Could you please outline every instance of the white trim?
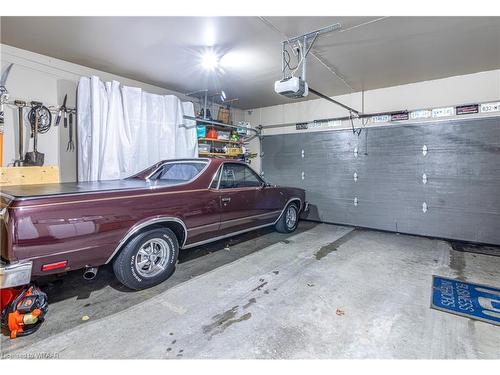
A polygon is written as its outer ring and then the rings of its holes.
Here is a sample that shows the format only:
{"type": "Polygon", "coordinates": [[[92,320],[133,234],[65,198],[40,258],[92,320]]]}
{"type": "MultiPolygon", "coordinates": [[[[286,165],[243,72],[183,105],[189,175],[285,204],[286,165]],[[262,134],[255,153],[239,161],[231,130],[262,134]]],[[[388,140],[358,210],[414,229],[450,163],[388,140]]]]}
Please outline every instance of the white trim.
{"type": "Polygon", "coordinates": [[[188,249],[197,246],[217,241],[218,240],[233,236],[247,232],[265,227],[270,226],[275,224],[273,223],[268,223],[270,224],[266,224],[255,227],[249,228],[235,232],[230,233],[225,235],[212,238],[202,241],[187,245],[181,249],[188,249]]]}
{"type": "MultiPolygon", "coordinates": [[[[228,220],[224,221],[219,221],[219,225],[231,222],[237,221],[254,218],[265,216],[269,216],[277,213],[281,213],[283,211],[281,210],[275,210],[277,211],[268,212],[261,214],[260,214],[233,219],[228,220]]],[[[213,225],[217,223],[210,223],[212,224],[208,224],[195,227],[191,228],[188,229],[188,233],[190,231],[197,230],[201,228],[208,227],[213,225]]]]}

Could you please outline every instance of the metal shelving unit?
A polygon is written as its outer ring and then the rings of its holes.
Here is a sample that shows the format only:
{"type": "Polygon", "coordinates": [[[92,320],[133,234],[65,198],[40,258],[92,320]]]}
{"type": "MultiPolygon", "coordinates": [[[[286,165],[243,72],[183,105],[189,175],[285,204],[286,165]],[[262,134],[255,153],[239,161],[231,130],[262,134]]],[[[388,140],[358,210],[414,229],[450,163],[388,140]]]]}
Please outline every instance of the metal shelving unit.
{"type": "MultiPolygon", "coordinates": [[[[217,142],[231,145],[237,145],[240,147],[246,144],[253,139],[257,137],[262,142],[261,129],[247,128],[246,130],[254,134],[247,136],[240,136],[240,141],[225,140],[219,139],[205,138],[199,138],[198,141],[211,142],[217,142]]],[[[227,124],[217,121],[190,116],[185,115],[184,118],[190,120],[200,123],[206,124],[221,128],[234,130],[235,129],[239,129],[242,127],[235,125],[231,124],[227,124]]],[[[234,155],[226,153],[203,152],[199,152],[199,157],[212,157],[245,158],[245,160],[254,157],[246,154],[234,155]]]]}

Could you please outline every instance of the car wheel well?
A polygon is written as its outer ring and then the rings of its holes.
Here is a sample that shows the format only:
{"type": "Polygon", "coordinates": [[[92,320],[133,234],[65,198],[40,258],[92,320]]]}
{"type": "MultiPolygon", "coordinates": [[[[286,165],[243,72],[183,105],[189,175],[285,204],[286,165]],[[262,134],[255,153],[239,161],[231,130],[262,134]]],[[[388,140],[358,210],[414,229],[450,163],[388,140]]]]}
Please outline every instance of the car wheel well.
{"type": "Polygon", "coordinates": [[[299,198],[297,198],[290,201],[289,202],[285,208],[285,210],[288,206],[292,205],[295,205],[298,211],[300,211],[302,202],[301,201],[299,198]]]}
{"type": "Polygon", "coordinates": [[[166,221],[164,222],[156,223],[146,227],[142,229],[145,230],[149,230],[156,227],[157,228],[166,228],[172,230],[172,231],[175,235],[177,239],[179,244],[179,248],[181,248],[184,243],[186,235],[185,230],[182,224],[179,223],[174,221],[166,221]]]}
{"type": "Polygon", "coordinates": [[[179,245],[179,249],[182,248],[186,238],[187,232],[182,224],[179,222],[171,220],[166,220],[160,222],[152,223],[149,225],[142,227],[138,230],[132,235],[124,241],[119,246],[108,260],[106,263],[108,263],[116,258],[116,257],[128,243],[139,235],[156,228],[166,228],[172,230],[176,237],[179,245]]]}

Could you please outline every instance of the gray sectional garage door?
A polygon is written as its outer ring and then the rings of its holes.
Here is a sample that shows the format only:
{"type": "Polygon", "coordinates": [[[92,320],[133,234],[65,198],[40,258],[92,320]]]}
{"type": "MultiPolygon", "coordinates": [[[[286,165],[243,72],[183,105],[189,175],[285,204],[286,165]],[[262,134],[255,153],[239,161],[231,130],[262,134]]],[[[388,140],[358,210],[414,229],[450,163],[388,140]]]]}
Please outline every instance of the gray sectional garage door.
{"type": "Polygon", "coordinates": [[[308,201],[312,206],[309,218],[323,222],[344,224],[414,234],[496,244],[500,244],[500,117],[446,121],[422,124],[407,124],[365,129],[359,137],[350,130],[315,132],[303,132],[294,134],[265,136],[263,142],[263,152],[262,169],[265,179],[272,183],[305,188],[308,201]]]}

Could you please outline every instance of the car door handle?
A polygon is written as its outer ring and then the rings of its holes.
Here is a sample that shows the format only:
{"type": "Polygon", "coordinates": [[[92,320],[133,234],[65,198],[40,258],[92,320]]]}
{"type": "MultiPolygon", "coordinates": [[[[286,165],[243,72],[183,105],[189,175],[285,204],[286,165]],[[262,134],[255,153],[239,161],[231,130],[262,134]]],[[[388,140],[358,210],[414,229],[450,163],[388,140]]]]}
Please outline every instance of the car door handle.
{"type": "Polygon", "coordinates": [[[231,198],[221,198],[221,201],[224,203],[229,203],[231,200],[231,198]]]}

